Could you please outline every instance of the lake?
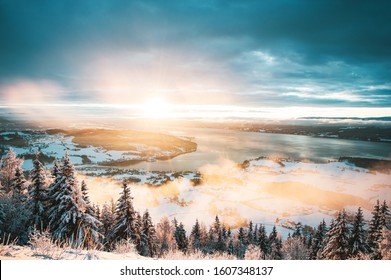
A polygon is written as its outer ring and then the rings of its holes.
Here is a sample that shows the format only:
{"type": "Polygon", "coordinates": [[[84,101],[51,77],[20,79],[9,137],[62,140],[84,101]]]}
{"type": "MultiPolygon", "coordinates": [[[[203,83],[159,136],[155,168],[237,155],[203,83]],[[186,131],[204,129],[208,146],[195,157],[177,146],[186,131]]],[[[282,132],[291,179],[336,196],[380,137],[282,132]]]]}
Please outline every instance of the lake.
{"type": "Polygon", "coordinates": [[[144,162],[129,166],[126,168],[140,168],[151,171],[183,171],[185,170],[194,171],[206,164],[217,164],[225,159],[231,160],[237,163],[241,163],[245,160],[265,156],[281,157],[299,160],[308,160],[318,162],[326,162],[330,160],[336,160],[341,156],[364,157],[380,159],[391,159],[391,143],[384,143],[337,139],[331,138],[321,138],[308,136],[249,132],[210,128],[173,128],[171,129],[161,129],[161,132],[178,136],[185,136],[194,137],[194,141],[198,144],[197,151],[193,153],[182,155],[167,161],[144,162]]]}

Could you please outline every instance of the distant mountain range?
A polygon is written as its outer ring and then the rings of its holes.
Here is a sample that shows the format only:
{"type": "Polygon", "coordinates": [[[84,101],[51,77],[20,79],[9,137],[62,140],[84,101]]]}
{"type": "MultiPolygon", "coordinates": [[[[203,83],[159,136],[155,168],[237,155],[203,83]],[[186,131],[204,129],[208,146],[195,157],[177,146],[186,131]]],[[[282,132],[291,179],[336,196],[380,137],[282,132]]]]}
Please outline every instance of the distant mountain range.
{"type": "Polygon", "coordinates": [[[316,120],[320,119],[337,120],[353,120],[372,121],[391,121],[391,116],[386,116],[382,117],[370,117],[366,118],[352,117],[302,117],[298,119],[305,119],[316,120]]]}

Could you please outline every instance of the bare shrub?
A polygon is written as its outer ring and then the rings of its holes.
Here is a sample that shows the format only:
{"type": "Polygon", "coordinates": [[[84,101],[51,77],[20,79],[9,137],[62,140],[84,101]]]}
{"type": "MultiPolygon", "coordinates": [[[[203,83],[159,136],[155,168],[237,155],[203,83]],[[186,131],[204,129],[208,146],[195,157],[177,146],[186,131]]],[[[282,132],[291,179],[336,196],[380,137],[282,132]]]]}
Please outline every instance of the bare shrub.
{"type": "Polygon", "coordinates": [[[47,231],[41,232],[34,230],[29,236],[29,243],[32,249],[35,256],[40,256],[47,259],[53,259],[57,260],[62,259],[66,249],[61,248],[60,244],[52,239],[51,234],[47,231]]]}
{"type": "Polygon", "coordinates": [[[224,253],[204,254],[204,253],[198,250],[195,251],[190,253],[184,254],[182,251],[178,250],[171,250],[167,252],[162,256],[162,259],[173,260],[233,260],[237,258],[235,256],[224,253]]]}
{"type": "Polygon", "coordinates": [[[244,259],[247,260],[257,260],[264,259],[263,252],[262,253],[260,247],[250,244],[252,245],[249,245],[246,251],[244,259]]]}
{"type": "Polygon", "coordinates": [[[137,254],[136,251],[135,247],[133,243],[130,239],[125,239],[127,240],[122,240],[118,242],[114,245],[114,249],[113,252],[118,254],[122,254],[131,253],[137,254]]]}

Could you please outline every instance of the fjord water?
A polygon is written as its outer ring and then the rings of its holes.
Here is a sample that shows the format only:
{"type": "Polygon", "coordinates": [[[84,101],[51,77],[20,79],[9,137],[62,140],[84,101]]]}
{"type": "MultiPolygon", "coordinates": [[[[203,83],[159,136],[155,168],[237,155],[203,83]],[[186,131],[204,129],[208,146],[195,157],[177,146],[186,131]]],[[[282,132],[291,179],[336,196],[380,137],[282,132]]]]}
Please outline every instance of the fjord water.
{"type": "Polygon", "coordinates": [[[314,137],[309,136],[247,132],[224,129],[206,128],[179,128],[161,131],[176,136],[191,136],[197,144],[197,151],[192,153],[182,155],[166,161],[144,162],[129,166],[129,168],[140,168],[152,171],[194,171],[207,164],[217,164],[224,160],[230,160],[241,164],[244,160],[253,159],[262,156],[287,158],[295,160],[308,160],[316,162],[324,162],[337,160],[340,156],[365,157],[379,159],[391,159],[391,143],[385,143],[314,137]]]}

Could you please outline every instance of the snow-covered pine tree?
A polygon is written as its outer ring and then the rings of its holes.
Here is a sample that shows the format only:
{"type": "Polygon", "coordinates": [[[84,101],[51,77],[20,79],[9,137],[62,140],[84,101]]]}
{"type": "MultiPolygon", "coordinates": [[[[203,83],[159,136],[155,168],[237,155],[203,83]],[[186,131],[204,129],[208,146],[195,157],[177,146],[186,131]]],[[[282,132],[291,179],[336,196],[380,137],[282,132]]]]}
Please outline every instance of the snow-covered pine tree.
{"type": "MultiPolygon", "coordinates": [[[[100,231],[103,236],[103,245],[104,245],[106,249],[110,249],[110,243],[109,236],[111,232],[112,228],[115,223],[115,207],[114,205],[114,209],[106,203],[105,203],[102,208],[101,219],[102,226],[100,227],[100,231]]],[[[114,203],[115,202],[111,201],[113,205],[114,203]]]]}
{"type": "Polygon", "coordinates": [[[359,207],[354,217],[352,230],[349,242],[349,253],[350,257],[356,257],[360,255],[361,254],[366,254],[369,252],[369,248],[366,241],[367,241],[367,234],[365,228],[364,230],[365,224],[363,214],[361,207],[359,207]]]}
{"type": "Polygon", "coordinates": [[[88,247],[95,246],[96,243],[99,243],[100,235],[97,229],[100,223],[93,217],[85,212],[86,208],[86,204],[81,195],[77,182],[73,165],[67,152],[62,160],[62,164],[59,176],[52,187],[51,191],[49,215],[50,227],[53,237],[61,241],[67,241],[74,247],[88,247]]]}
{"type": "Polygon", "coordinates": [[[381,257],[379,250],[379,245],[382,239],[382,227],[383,229],[382,221],[382,217],[381,208],[379,200],[377,200],[377,202],[374,206],[372,213],[372,218],[369,224],[368,233],[368,238],[367,243],[370,249],[371,258],[374,259],[380,259],[381,257]]]}
{"type": "Polygon", "coordinates": [[[320,252],[323,247],[323,245],[326,235],[327,231],[327,227],[326,223],[323,218],[323,220],[318,226],[314,236],[312,240],[311,250],[310,254],[310,258],[315,260],[316,259],[318,258],[318,252],[320,252]]]}
{"type": "Polygon", "coordinates": [[[322,250],[321,254],[322,258],[326,259],[335,260],[344,260],[348,258],[349,254],[349,231],[347,219],[347,214],[344,208],[342,211],[340,211],[337,218],[327,234],[327,242],[322,250]]]}
{"type": "Polygon", "coordinates": [[[386,202],[386,200],[384,200],[381,206],[380,211],[380,218],[382,227],[384,227],[387,229],[391,229],[391,217],[389,208],[386,202]]]}
{"type": "Polygon", "coordinates": [[[33,162],[33,168],[30,173],[31,183],[28,188],[29,194],[29,203],[32,213],[31,224],[32,228],[42,232],[46,227],[48,222],[47,207],[46,203],[47,199],[47,189],[45,185],[45,172],[42,163],[38,159],[38,155],[33,162]]]}
{"type": "Polygon", "coordinates": [[[274,224],[272,231],[269,236],[270,252],[270,258],[274,260],[278,260],[282,259],[282,242],[278,235],[276,228],[276,227],[274,224]]]}
{"type": "Polygon", "coordinates": [[[15,170],[15,174],[14,178],[11,179],[11,187],[12,195],[15,199],[19,199],[23,202],[25,202],[27,198],[26,191],[26,182],[22,168],[18,165],[15,170]]]}
{"type": "Polygon", "coordinates": [[[201,234],[200,225],[197,218],[196,221],[196,222],[192,228],[191,235],[190,233],[190,238],[191,248],[193,252],[201,249],[201,234]]]}
{"type": "Polygon", "coordinates": [[[260,248],[263,254],[262,255],[266,257],[270,252],[270,248],[269,241],[264,225],[260,224],[262,225],[259,225],[257,237],[257,244],[260,248]]]}
{"type": "Polygon", "coordinates": [[[88,249],[99,247],[101,247],[101,244],[103,237],[99,230],[101,228],[102,224],[95,215],[94,211],[89,200],[88,191],[87,186],[83,180],[84,185],[82,194],[79,201],[80,207],[82,211],[78,226],[79,238],[78,245],[88,249]],[[88,198],[88,202],[85,201],[84,198],[88,198]]]}
{"type": "Polygon", "coordinates": [[[391,260],[391,230],[386,228],[383,228],[382,235],[382,241],[380,242],[379,249],[381,256],[383,260],[391,260]]]}
{"type": "Polygon", "coordinates": [[[116,215],[116,221],[114,225],[110,234],[110,240],[112,244],[121,240],[132,240],[136,246],[136,238],[137,240],[136,231],[137,221],[136,212],[133,207],[133,201],[132,203],[133,198],[131,194],[129,186],[124,182],[121,189],[123,189],[117,202],[116,215]]]}
{"type": "Polygon", "coordinates": [[[86,213],[90,215],[95,217],[95,211],[93,205],[91,205],[91,202],[89,198],[87,185],[86,184],[84,180],[83,179],[81,183],[81,187],[82,199],[84,200],[85,204],[85,209],[86,213]]]}
{"type": "Polygon", "coordinates": [[[255,234],[254,229],[253,222],[250,220],[247,231],[247,240],[248,244],[255,244],[255,234]]]}
{"type": "Polygon", "coordinates": [[[93,205],[92,207],[93,209],[94,215],[99,221],[101,218],[101,211],[99,205],[93,205]]]}
{"type": "Polygon", "coordinates": [[[244,258],[247,247],[247,235],[245,230],[242,226],[238,229],[237,238],[236,251],[236,255],[239,259],[243,259],[244,258]]]}
{"type": "Polygon", "coordinates": [[[14,152],[12,148],[9,148],[6,154],[1,158],[0,163],[0,184],[4,193],[7,193],[11,191],[12,180],[15,176],[16,168],[21,166],[23,163],[23,159],[18,158],[14,152]]]}
{"type": "Polygon", "coordinates": [[[141,236],[142,240],[143,238],[142,245],[143,243],[142,251],[139,253],[144,256],[152,257],[156,256],[157,252],[156,234],[156,230],[152,222],[151,217],[148,211],[149,210],[146,210],[143,215],[142,219],[141,236]]]}
{"type": "Polygon", "coordinates": [[[216,215],[215,218],[215,223],[214,221],[212,228],[213,226],[213,230],[216,235],[217,235],[220,230],[221,223],[220,222],[218,215],[216,215]]]}
{"type": "Polygon", "coordinates": [[[176,227],[174,234],[174,236],[177,246],[177,248],[183,252],[184,253],[186,253],[188,249],[188,241],[186,235],[186,229],[185,231],[184,226],[182,223],[178,223],[180,224],[176,227]]]}
{"type": "Polygon", "coordinates": [[[218,236],[217,241],[215,246],[215,250],[219,252],[223,252],[226,251],[227,247],[226,241],[223,236],[223,232],[222,228],[221,228],[218,234],[218,236]]]}

